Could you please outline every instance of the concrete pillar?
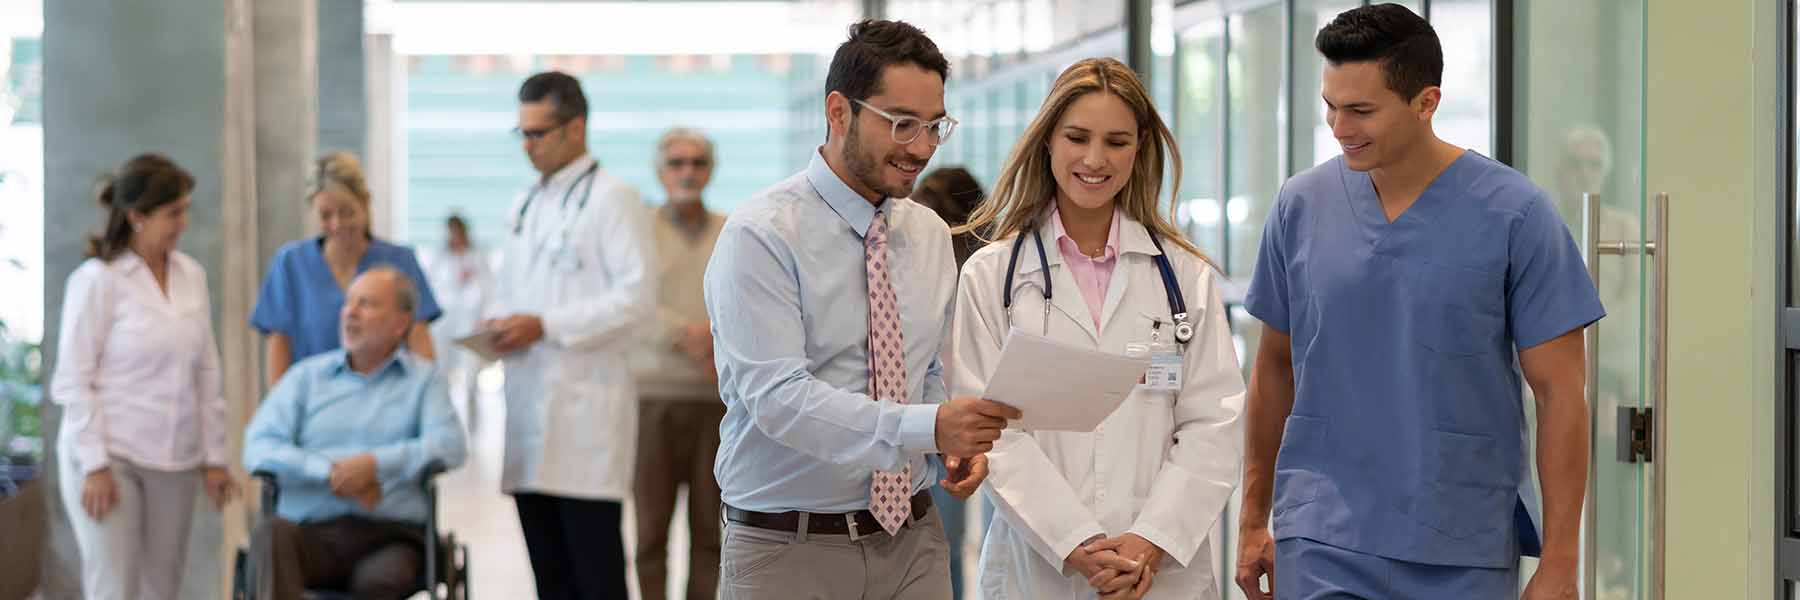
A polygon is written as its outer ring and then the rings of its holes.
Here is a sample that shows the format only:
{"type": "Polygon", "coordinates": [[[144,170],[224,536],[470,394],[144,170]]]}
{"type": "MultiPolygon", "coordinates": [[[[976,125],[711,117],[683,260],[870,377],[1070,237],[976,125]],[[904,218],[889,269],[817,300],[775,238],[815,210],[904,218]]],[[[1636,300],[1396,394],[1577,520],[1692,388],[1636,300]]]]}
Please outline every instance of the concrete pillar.
{"type": "Polygon", "coordinates": [[[257,197],[259,201],[257,248],[262,261],[257,264],[259,276],[267,270],[267,261],[281,245],[313,232],[304,194],[312,179],[318,152],[317,80],[319,59],[317,11],[314,0],[256,0],[256,139],[257,197]]]}
{"type": "Polygon", "coordinates": [[[321,152],[344,150],[352,152],[361,157],[365,157],[367,130],[365,116],[367,104],[364,58],[364,0],[315,0],[319,36],[317,82],[318,145],[321,152]]]}
{"type": "Polygon", "coordinates": [[[367,102],[367,135],[364,165],[372,197],[372,229],[376,235],[388,239],[398,239],[404,235],[407,221],[401,174],[403,139],[395,133],[403,130],[402,120],[405,106],[405,59],[394,52],[392,33],[369,33],[364,36],[367,102]]]}
{"type": "MultiPolygon", "coordinates": [[[[312,0],[258,0],[218,0],[166,3],[98,0],[90,2],[45,2],[45,351],[53,369],[65,278],[81,262],[87,234],[99,227],[102,213],[93,196],[95,178],[144,150],[165,153],[193,173],[197,180],[189,226],[180,246],[207,269],[225,377],[224,389],[234,425],[227,438],[236,457],[243,425],[260,395],[256,341],[245,325],[263,269],[277,244],[299,236],[301,166],[312,153],[310,124],[298,133],[282,128],[310,122],[314,109],[308,65],[312,59],[312,0]]],[[[245,504],[215,512],[202,496],[197,502],[181,598],[218,598],[228,577],[227,558],[244,539],[245,504]]],[[[78,556],[61,499],[50,492],[51,535],[42,594],[47,598],[80,598],[78,556]]],[[[46,436],[53,465],[61,414],[54,402],[45,409],[46,436]]],[[[55,490],[60,474],[54,467],[45,472],[45,490],[55,490]]]]}

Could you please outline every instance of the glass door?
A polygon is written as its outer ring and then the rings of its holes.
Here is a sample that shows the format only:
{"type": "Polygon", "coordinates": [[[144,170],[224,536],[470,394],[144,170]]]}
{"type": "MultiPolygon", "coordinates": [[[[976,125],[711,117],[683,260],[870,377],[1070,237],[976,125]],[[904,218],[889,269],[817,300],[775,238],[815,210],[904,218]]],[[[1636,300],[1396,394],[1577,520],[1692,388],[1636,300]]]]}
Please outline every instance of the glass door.
{"type": "Polygon", "coordinates": [[[1588,331],[1588,390],[1592,437],[1589,494],[1583,521],[1584,598],[1611,600],[1658,597],[1650,582],[1651,454],[1647,445],[1633,445],[1635,425],[1648,430],[1653,420],[1652,344],[1652,245],[1642,242],[1654,238],[1644,182],[1645,10],[1643,0],[1608,2],[1568,2],[1560,0],[1514,0],[1514,113],[1510,124],[1516,165],[1547,191],[1577,242],[1583,246],[1608,316],[1588,331]]]}

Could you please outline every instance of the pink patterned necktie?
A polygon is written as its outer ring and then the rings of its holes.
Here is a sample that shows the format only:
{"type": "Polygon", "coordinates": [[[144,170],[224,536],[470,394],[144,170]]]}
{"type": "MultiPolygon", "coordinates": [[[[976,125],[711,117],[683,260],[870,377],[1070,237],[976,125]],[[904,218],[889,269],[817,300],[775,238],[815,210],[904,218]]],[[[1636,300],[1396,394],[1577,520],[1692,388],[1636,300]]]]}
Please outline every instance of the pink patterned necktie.
{"type": "MultiPolygon", "coordinates": [[[[865,263],[869,294],[868,340],[869,385],[873,398],[878,401],[890,400],[902,404],[907,402],[903,339],[896,298],[887,269],[887,223],[885,214],[878,210],[865,237],[865,263]]],[[[872,478],[870,511],[890,535],[895,534],[910,515],[911,471],[910,462],[899,472],[875,471],[872,478]]]]}

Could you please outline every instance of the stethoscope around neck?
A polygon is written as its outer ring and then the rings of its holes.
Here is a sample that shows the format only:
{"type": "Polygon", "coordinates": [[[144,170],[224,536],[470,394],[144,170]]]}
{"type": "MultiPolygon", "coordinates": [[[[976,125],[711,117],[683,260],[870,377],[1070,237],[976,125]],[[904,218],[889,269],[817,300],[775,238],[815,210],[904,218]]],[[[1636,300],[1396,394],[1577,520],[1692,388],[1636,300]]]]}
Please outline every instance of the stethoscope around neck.
{"type": "MultiPolygon", "coordinates": [[[[1185,345],[1193,338],[1194,329],[1186,309],[1179,284],[1167,255],[1155,232],[1146,226],[1146,232],[1159,253],[1153,258],[1160,274],[1172,317],[1175,323],[1173,338],[1180,344],[1185,345]]],[[[1042,283],[1041,290],[1044,301],[1042,333],[1047,336],[1050,307],[1053,294],[1046,253],[1038,228],[1033,225],[1028,227],[1040,260],[1042,283]]],[[[1013,318],[1013,283],[1019,257],[1024,241],[1024,235],[1017,235],[1012,248],[1003,288],[1003,307],[1010,328],[1013,318]]]]}
{"type": "MultiPolygon", "coordinates": [[[[570,198],[577,188],[581,188],[583,193],[578,203],[576,213],[577,218],[583,212],[591,196],[592,186],[583,186],[598,170],[599,162],[594,162],[577,177],[569,188],[565,191],[561,200],[561,205],[566,207],[570,198]]],[[[516,236],[521,234],[524,228],[524,222],[535,199],[544,186],[540,185],[532,189],[520,206],[514,222],[513,233],[516,236]]],[[[578,219],[572,218],[566,220],[561,233],[564,242],[566,242],[571,224],[578,219]]]]}
{"type": "MultiPolygon", "coordinates": [[[[597,161],[587,167],[572,183],[562,196],[561,206],[566,207],[571,197],[578,187],[582,190],[574,215],[564,217],[559,236],[555,240],[555,245],[553,252],[560,255],[569,252],[569,241],[571,230],[580,219],[590,199],[593,185],[587,185],[600,167],[597,161]]],[[[514,237],[522,236],[530,210],[540,191],[546,187],[547,183],[533,188],[521,204],[516,215],[513,228],[514,237]]],[[[530,263],[534,269],[548,240],[543,240],[532,249],[530,263]]],[[[576,269],[580,269],[580,259],[576,258],[576,269]]],[[[552,256],[553,262],[558,257],[552,256]]]]}

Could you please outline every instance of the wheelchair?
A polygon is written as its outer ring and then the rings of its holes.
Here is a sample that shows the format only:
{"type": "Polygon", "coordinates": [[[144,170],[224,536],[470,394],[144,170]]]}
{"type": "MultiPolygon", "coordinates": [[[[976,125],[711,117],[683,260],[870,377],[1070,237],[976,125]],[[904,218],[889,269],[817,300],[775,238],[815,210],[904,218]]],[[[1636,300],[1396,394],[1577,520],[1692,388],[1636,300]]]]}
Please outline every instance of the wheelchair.
{"type": "MultiPolygon", "coordinates": [[[[424,572],[413,592],[424,591],[430,600],[468,600],[470,587],[469,570],[469,551],[466,545],[458,542],[453,532],[440,539],[437,512],[437,491],[434,478],[445,471],[442,464],[434,461],[427,466],[422,479],[422,486],[427,508],[424,538],[441,542],[424,544],[424,572]],[[440,553],[446,550],[451,554],[447,557],[439,557],[440,553]]],[[[248,549],[240,548],[236,553],[233,570],[232,600],[265,600],[252,597],[248,549]]],[[[252,475],[262,483],[260,519],[274,519],[279,493],[275,475],[267,471],[257,471],[252,475]]],[[[350,600],[348,594],[341,590],[307,589],[303,597],[307,600],[350,600]]]]}

